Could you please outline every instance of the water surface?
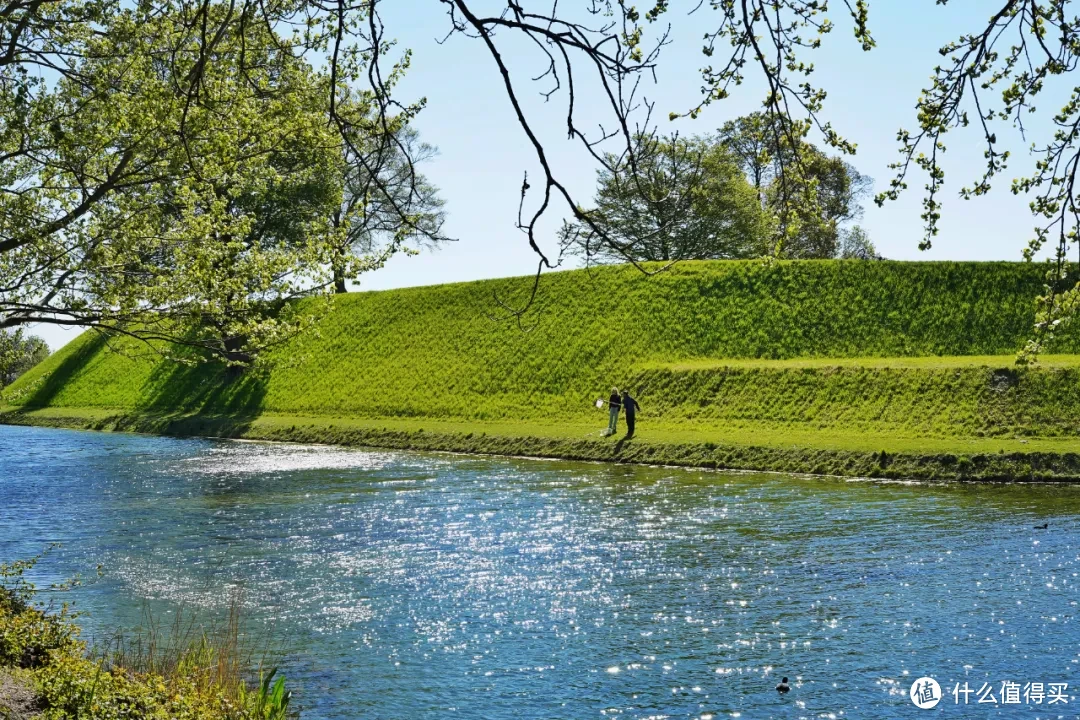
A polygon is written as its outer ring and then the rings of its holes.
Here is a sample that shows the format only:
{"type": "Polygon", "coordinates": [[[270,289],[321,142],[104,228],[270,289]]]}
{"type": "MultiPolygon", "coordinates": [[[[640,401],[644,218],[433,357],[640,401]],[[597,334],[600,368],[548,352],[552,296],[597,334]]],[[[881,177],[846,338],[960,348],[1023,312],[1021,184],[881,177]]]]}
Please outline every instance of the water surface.
{"type": "Polygon", "coordinates": [[[907,697],[912,680],[930,674],[949,694],[956,683],[991,684],[996,699],[1002,682],[1069,682],[1068,705],[956,705],[950,693],[934,712],[960,717],[1073,717],[1080,714],[1080,631],[1075,622],[1080,561],[1080,488],[1065,486],[939,486],[342,449],[0,427],[0,559],[28,557],[55,540],[65,544],[39,567],[34,578],[46,583],[81,573],[86,583],[71,592],[90,636],[141,623],[147,606],[160,615],[187,608],[220,613],[241,592],[251,629],[272,630],[287,658],[285,669],[307,718],[907,718],[920,714],[907,697]],[[772,689],[784,674],[795,688],[783,698],[772,689]]]}

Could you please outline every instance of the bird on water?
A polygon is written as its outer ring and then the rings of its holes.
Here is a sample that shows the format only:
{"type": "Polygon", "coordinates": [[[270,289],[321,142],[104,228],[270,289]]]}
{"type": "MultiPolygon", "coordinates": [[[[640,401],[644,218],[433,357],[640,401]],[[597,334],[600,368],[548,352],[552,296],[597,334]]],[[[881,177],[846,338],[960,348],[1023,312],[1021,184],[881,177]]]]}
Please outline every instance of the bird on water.
{"type": "Polygon", "coordinates": [[[1034,526],[1033,530],[1034,529],[1048,529],[1048,522],[1041,525],[1034,526]]]}
{"type": "Polygon", "coordinates": [[[776,687],[777,692],[782,695],[787,693],[791,690],[787,677],[783,677],[781,682],[776,687]]]}

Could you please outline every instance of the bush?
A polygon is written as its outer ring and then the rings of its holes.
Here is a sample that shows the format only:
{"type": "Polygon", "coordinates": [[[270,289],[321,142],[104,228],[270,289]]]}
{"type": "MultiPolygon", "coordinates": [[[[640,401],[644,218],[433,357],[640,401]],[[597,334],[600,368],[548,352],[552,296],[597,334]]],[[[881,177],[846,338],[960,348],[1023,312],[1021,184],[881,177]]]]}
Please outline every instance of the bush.
{"type": "Polygon", "coordinates": [[[58,614],[50,614],[32,605],[35,587],[24,579],[24,574],[37,563],[38,558],[0,565],[0,667],[11,667],[29,669],[38,668],[47,663],[52,652],[69,653],[77,651],[80,647],[77,628],[70,623],[70,615],[67,605],[63,606],[58,614]]]}
{"type": "Polygon", "coordinates": [[[259,682],[250,687],[239,659],[243,657],[238,638],[239,622],[233,611],[225,635],[191,634],[141,638],[134,644],[119,643],[105,653],[88,652],[86,645],[78,639],[79,631],[66,605],[56,615],[34,605],[35,588],[22,577],[38,558],[0,566],[0,670],[15,667],[29,670],[43,720],[68,720],[76,718],[107,720],[283,720],[296,714],[290,711],[291,696],[282,678],[271,684],[275,672],[259,673],[259,682]],[[169,650],[157,653],[158,646],[169,650]]]}

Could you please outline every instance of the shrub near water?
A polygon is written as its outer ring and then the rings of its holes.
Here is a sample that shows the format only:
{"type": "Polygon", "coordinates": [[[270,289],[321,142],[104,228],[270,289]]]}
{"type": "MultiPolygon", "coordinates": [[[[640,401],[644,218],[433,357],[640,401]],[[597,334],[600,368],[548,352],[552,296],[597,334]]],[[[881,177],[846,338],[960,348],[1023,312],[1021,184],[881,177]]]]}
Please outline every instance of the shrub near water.
{"type": "MultiPolygon", "coordinates": [[[[89,653],[66,606],[54,614],[34,605],[34,587],[22,578],[37,560],[0,564],[0,671],[28,684],[36,697],[36,710],[42,720],[69,720],[79,718],[104,720],[285,720],[290,717],[290,694],[284,690],[284,679],[273,680],[275,673],[260,674],[258,683],[249,686],[238,640],[238,621],[234,611],[225,633],[211,635],[186,629],[160,638],[152,632],[144,645],[117,644],[101,655],[89,653]]],[[[0,717],[5,717],[4,697],[0,696],[0,717]]]]}
{"type": "MultiPolygon", "coordinates": [[[[159,361],[151,352],[117,340],[142,358],[132,359],[110,353],[101,339],[87,334],[4,392],[4,402],[27,406],[103,407],[156,412],[182,411],[454,418],[472,420],[585,418],[594,397],[612,384],[643,384],[642,367],[699,359],[959,355],[1006,355],[1014,352],[1030,332],[1044,268],[1018,263],[930,263],[822,261],[764,262],[687,262],[651,278],[625,266],[555,273],[543,277],[539,302],[520,324],[492,320],[500,311],[494,299],[522,300],[532,279],[518,278],[339,296],[315,333],[304,335],[274,353],[272,370],[234,381],[214,366],[185,367],[159,361]]],[[[666,397],[664,407],[684,406],[711,402],[706,396],[666,397]]],[[[1073,335],[1059,340],[1056,352],[1075,352],[1080,346],[1073,335]]]]}

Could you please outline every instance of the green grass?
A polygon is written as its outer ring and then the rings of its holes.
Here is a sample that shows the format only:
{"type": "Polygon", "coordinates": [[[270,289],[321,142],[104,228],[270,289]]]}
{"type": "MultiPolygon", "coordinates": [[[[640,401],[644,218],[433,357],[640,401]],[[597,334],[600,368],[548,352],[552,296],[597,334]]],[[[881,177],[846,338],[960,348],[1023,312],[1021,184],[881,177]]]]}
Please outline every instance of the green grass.
{"type": "Polygon", "coordinates": [[[693,428],[651,427],[634,438],[601,438],[596,426],[524,422],[467,422],[431,419],[387,419],[264,415],[252,419],[212,415],[117,414],[104,409],[51,408],[0,415],[0,421],[47,426],[191,436],[196,435],[292,442],[573,459],[580,460],[809,473],[863,477],[970,480],[1080,481],[1080,442],[1073,438],[920,438],[762,425],[737,427],[705,426],[693,428]]]}
{"type": "MultiPolygon", "coordinates": [[[[620,434],[610,439],[602,438],[600,434],[608,419],[596,414],[593,422],[551,423],[536,421],[464,421],[429,418],[383,418],[308,416],[265,414],[253,419],[238,418],[232,415],[123,414],[101,408],[48,408],[17,412],[25,421],[36,424],[71,428],[154,430],[155,424],[195,424],[205,420],[210,435],[271,439],[298,428],[320,435],[306,439],[329,443],[332,432],[381,431],[408,434],[429,432],[444,435],[481,435],[503,437],[523,436],[562,441],[596,441],[615,445],[626,430],[620,419],[620,434]]],[[[637,440],[645,442],[686,444],[717,442],[778,448],[811,446],[832,450],[875,452],[884,449],[890,452],[973,453],[1080,452],[1080,437],[1030,437],[1008,436],[929,437],[884,431],[854,432],[848,427],[829,428],[785,423],[749,422],[740,423],[678,424],[646,420],[639,420],[637,440]]],[[[15,409],[0,407],[0,417],[15,409]]]]}
{"type": "Polygon", "coordinates": [[[777,448],[798,445],[844,451],[945,451],[971,446],[973,452],[1015,452],[1068,447],[1080,432],[1080,334],[1065,335],[1036,368],[1016,369],[1012,355],[1029,334],[1044,267],[1017,263],[810,262],[689,262],[652,278],[625,267],[554,273],[542,278],[540,301],[520,322],[492,319],[501,312],[495,298],[512,302],[523,298],[532,279],[518,278],[339,296],[316,330],[274,352],[266,369],[236,380],[218,366],[171,364],[128,340],[109,341],[85,334],[3,392],[0,403],[25,410],[48,408],[54,418],[66,408],[89,423],[99,411],[105,417],[227,416],[252,428],[272,417],[344,418],[366,428],[444,427],[447,434],[482,432],[570,441],[604,425],[605,419],[591,404],[613,384],[632,389],[643,405],[640,435],[651,442],[721,442],[777,448]]]}
{"type": "MultiPolygon", "coordinates": [[[[834,368],[856,367],[865,368],[962,368],[981,367],[997,369],[1014,368],[1016,355],[1003,355],[937,356],[907,357],[796,358],[775,360],[752,358],[712,358],[689,360],[678,362],[650,362],[641,364],[642,369],[655,369],[681,371],[702,370],[721,368],[758,368],[769,369],[834,368]]],[[[1044,368],[1069,367],[1080,367],[1080,354],[1044,354],[1038,358],[1038,365],[1044,368]]]]}

